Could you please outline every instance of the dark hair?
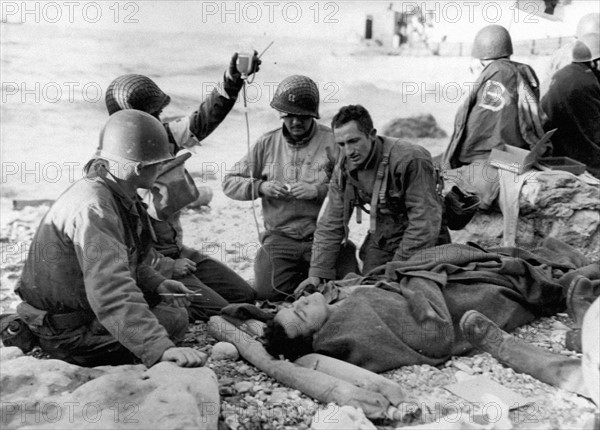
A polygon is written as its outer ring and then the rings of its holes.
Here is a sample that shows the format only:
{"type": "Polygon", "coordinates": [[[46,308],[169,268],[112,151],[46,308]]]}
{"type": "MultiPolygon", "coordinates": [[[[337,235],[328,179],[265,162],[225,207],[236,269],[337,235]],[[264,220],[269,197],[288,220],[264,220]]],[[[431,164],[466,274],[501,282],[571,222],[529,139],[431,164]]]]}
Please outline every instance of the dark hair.
{"type": "Polygon", "coordinates": [[[289,338],[285,331],[284,327],[279,323],[271,320],[267,322],[262,338],[262,342],[267,352],[275,358],[279,358],[281,355],[291,361],[294,361],[300,357],[313,352],[312,343],[312,336],[299,336],[293,339],[289,338]]]}
{"type": "Polygon", "coordinates": [[[341,108],[335,116],[333,117],[331,125],[332,128],[338,128],[343,125],[352,121],[356,121],[358,129],[363,133],[368,134],[372,131],[374,127],[372,119],[368,111],[361,105],[348,105],[341,108]]]}

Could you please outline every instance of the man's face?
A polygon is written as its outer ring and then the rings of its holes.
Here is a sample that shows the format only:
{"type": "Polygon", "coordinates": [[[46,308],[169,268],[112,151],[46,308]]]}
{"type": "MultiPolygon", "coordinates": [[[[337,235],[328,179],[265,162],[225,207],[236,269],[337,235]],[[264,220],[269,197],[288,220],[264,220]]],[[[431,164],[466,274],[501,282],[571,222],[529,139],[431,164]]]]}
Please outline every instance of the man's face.
{"type": "Polygon", "coordinates": [[[289,132],[293,137],[298,138],[303,137],[310,129],[311,124],[313,119],[311,116],[290,114],[282,113],[280,116],[289,132]]]}
{"type": "Polygon", "coordinates": [[[328,313],[326,300],[321,293],[314,293],[307,297],[303,297],[295,301],[291,307],[280,310],[275,317],[275,322],[279,323],[284,329],[289,338],[293,339],[299,336],[304,336],[311,335],[321,328],[327,318],[328,313]]]}
{"type": "Polygon", "coordinates": [[[336,143],[344,149],[346,156],[355,167],[360,167],[366,162],[376,137],[376,131],[374,128],[370,133],[366,134],[358,129],[358,125],[355,121],[351,121],[341,126],[333,129],[335,139],[336,143]]]}

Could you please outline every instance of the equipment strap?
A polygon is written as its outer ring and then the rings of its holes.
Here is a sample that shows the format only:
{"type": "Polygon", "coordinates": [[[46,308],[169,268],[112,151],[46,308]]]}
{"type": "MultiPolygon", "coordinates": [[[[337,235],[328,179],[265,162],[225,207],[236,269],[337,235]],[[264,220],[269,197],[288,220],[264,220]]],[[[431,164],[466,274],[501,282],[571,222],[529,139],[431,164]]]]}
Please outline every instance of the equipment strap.
{"type": "Polygon", "coordinates": [[[385,206],[387,183],[387,177],[389,169],[389,159],[393,143],[383,139],[383,153],[382,158],[379,164],[374,185],[370,206],[370,226],[369,231],[372,235],[376,229],[376,222],[377,208],[378,202],[385,206]]]}
{"type": "Polygon", "coordinates": [[[65,313],[53,313],[39,309],[26,302],[22,302],[17,307],[17,313],[28,326],[40,327],[45,325],[58,330],[62,330],[80,327],[89,323],[96,318],[95,314],[90,310],[84,310],[65,313]]]}

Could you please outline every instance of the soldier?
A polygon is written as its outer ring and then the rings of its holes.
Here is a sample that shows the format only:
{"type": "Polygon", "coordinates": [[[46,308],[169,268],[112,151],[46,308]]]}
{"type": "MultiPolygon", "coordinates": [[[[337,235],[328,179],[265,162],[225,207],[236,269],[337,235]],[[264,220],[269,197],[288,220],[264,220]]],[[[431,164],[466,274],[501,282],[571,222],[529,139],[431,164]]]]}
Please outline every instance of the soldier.
{"type": "Polygon", "coordinates": [[[442,157],[442,167],[452,169],[487,159],[492,149],[504,149],[505,144],[529,150],[543,137],[542,119],[539,107],[539,81],[533,69],[527,65],[511,61],[510,57],[513,53],[512,41],[509,32],[501,25],[489,25],[480,30],[475,37],[472,54],[474,58],[478,58],[484,68],[469,96],[456,115],[454,131],[449,145],[442,157]]]}
{"type": "MultiPolygon", "coordinates": [[[[235,200],[251,200],[261,198],[266,231],[261,236],[261,247],[257,254],[254,267],[255,275],[255,288],[260,299],[282,298],[292,293],[297,286],[308,274],[312,243],[318,215],[327,193],[327,188],[338,152],[330,128],[319,124],[314,120],[319,118],[319,93],[316,83],[306,76],[293,75],[286,78],[280,83],[271,102],[271,107],[278,111],[283,122],[282,126],[261,136],[247,155],[237,163],[232,173],[226,175],[223,181],[223,189],[226,195],[235,200]]],[[[352,261],[352,250],[348,250],[350,259],[352,261]]]]}
{"type": "Polygon", "coordinates": [[[551,60],[545,71],[545,74],[542,78],[540,93],[542,97],[548,92],[552,78],[555,73],[572,63],[573,59],[573,49],[577,39],[581,38],[584,34],[593,33],[600,33],[600,13],[590,13],[585,15],[579,20],[576,31],[574,40],[564,44],[552,55],[551,60]]]}
{"type": "MultiPolygon", "coordinates": [[[[207,320],[210,316],[219,314],[220,310],[229,303],[242,303],[253,302],[255,293],[248,283],[223,263],[183,244],[183,231],[180,220],[180,210],[195,199],[197,192],[190,175],[181,168],[181,174],[189,176],[176,182],[166,173],[159,175],[158,181],[168,190],[154,188],[153,192],[147,191],[144,195],[144,200],[150,207],[151,220],[156,233],[153,248],[157,251],[149,255],[149,262],[166,277],[181,280],[195,291],[200,292],[202,296],[193,298],[189,308],[190,320],[207,320]]],[[[234,106],[243,81],[236,65],[238,57],[237,52],[232,58],[221,87],[214,89],[191,115],[163,124],[169,136],[169,151],[173,156],[183,149],[201,145],[201,141],[217,128],[234,106]]],[[[159,118],[163,110],[172,100],[149,78],[143,75],[130,74],[117,77],[109,86],[106,93],[106,105],[110,115],[123,109],[139,109],[159,118]]],[[[260,63],[255,53],[252,61],[254,73],[258,71],[260,63]]],[[[179,162],[183,162],[189,154],[183,155],[179,162]]]]}
{"type": "Polygon", "coordinates": [[[184,306],[187,300],[163,294],[181,294],[192,293],[181,282],[166,279],[143,262],[152,234],[147,214],[137,195],[137,188],[151,188],[158,174],[161,163],[170,160],[167,134],[161,123],[149,114],[134,109],[114,114],[107,122],[100,136],[99,148],[86,177],[77,181],[56,200],[43,219],[35,235],[16,291],[23,301],[16,310],[19,316],[39,339],[40,347],[52,357],[83,366],[114,365],[139,361],[149,367],[160,361],[174,361],[181,366],[202,366],[206,360],[205,354],[191,348],[181,348],[174,346],[186,333],[188,316],[185,308],[171,306],[184,306]]]}
{"type": "Polygon", "coordinates": [[[587,170],[596,177],[600,179],[600,33],[589,33],[581,36],[576,42],[573,48],[573,62],[560,70],[554,75],[548,93],[542,98],[542,107],[549,118],[544,126],[548,129],[558,128],[552,139],[554,150],[553,155],[570,157],[587,165],[587,170]]]}
{"type": "Polygon", "coordinates": [[[299,288],[303,288],[336,278],[335,264],[341,246],[348,238],[348,224],[352,211],[356,209],[358,217],[366,204],[370,204],[370,230],[360,250],[359,256],[363,263],[362,272],[366,274],[373,269],[390,261],[406,260],[419,250],[450,242],[448,231],[442,221],[442,206],[438,178],[429,152],[420,146],[378,135],[368,111],[362,105],[350,105],[342,108],[333,118],[332,126],[336,143],[342,148],[343,154],[336,165],[329,188],[329,201],[315,231],[309,275],[299,288]]]}

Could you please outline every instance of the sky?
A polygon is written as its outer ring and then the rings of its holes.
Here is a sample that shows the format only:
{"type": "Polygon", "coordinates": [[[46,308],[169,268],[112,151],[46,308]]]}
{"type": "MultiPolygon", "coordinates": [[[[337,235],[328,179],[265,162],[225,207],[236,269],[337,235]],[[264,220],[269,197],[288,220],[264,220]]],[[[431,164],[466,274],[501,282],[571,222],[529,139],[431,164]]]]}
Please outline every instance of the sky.
{"type": "Polygon", "coordinates": [[[582,13],[600,10],[600,3],[596,0],[571,0],[571,4],[566,9],[560,3],[557,11],[562,17],[562,21],[550,21],[540,18],[536,14],[543,6],[543,0],[519,0],[523,10],[514,10],[515,1],[507,0],[453,1],[406,1],[402,2],[370,1],[152,1],[2,1],[2,21],[33,23],[62,26],[67,25],[129,31],[190,32],[279,36],[292,36],[341,39],[363,32],[366,15],[370,12],[387,9],[392,2],[397,10],[411,10],[418,6],[429,11],[430,17],[449,37],[457,40],[468,38],[486,23],[496,23],[510,27],[514,39],[553,36],[561,32],[571,33],[582,13]],[[570,11],[565,16],[562,9],[570,11]]]}
{"type": "Polygon", "coordinates": [[[514,40],[572,35],[577,21],[585,12],[598,11],[600,7],[598,0],[572,0],[567,8],[559,4],[557,11],[562,16],[562,21],[550,21],[540,18],[537,13],[543,6],[543,0],[519,0],[523,10],[515,10],[513,0],[443,1],[315,1],[127,1],[2,1],[2,21],[19,22],[64,26],[73,26],[126,31],[191,32],[277,37],[282,36],[344,40],[350,37],[359,37],[363,32],[366,15],[371,12],[385,10],[393,3],[396,10],[403,11],[420,7],[427,10],[433,21],[450,40],[461,41],[470,40],[478,29],[489,23],[496,23],[509,27],[514,40]]]}

